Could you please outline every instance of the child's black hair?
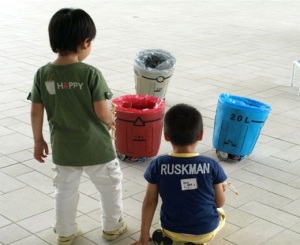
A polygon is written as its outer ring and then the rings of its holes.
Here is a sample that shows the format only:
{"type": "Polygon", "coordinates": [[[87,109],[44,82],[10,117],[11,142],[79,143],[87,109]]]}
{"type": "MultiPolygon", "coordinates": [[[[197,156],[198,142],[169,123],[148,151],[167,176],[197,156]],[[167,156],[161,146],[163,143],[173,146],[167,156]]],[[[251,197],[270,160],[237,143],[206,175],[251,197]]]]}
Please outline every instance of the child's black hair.
{"type": "Polygon", "coordinates": [[[199,140],[199,137],[203,130],[203,125],[202,116],[200,112],[195,108],[189,105],[185,104],[177,104],[169,109],[166,113],[164,119],[164,132],[169,138],[171,143],[179,146],[190,145],[194,143],[199,140]]]}
{"type": "Polygon", "coordinates": [[[88,42],[90,42],[95,38],[96,34],[96,28],[91,16],[81,9],[63,8],[56,12],[51,19],[48,28],[50,43],[53,52],[65,55],[71,52],[77,53],[78,46],[85,40],[88,39],[88,42]]]}

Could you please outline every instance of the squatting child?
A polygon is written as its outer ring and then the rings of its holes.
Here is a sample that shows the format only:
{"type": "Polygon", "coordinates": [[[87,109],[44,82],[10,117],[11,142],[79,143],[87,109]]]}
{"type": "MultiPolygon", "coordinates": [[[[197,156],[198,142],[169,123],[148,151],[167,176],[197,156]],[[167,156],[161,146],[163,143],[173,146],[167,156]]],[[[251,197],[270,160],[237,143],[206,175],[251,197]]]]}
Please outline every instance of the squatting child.
{"type": "Polygon", "coordinates": [[[194,107],[184,104],[177,104],[169,109],[165,115],[164,122],[164,138],[171,143],[173,152],[159,157],[152,161],[146,170],[144,176],[148,183],[142,209],[142,220],[140,238],[134,245],[147,245],[150,238],[150,229],[152,221],[158,201],[158,195],[160,195],[162,202],[160,214],[161,229],[156,230],[152,235],[152,239],[155,245],[159,245],[184,244],[188,245],[199,244],[205,244],[214,238],[217,233],[225,224],[225,214],[222,208],[225,202],[225,181],[227,177],[219,163],[214,159],[200,155],[195,149],[199,141],[201,141],[203,136],[203,126],[202,117],[199,111],[194,107]]]}
{"type": "Polygon", "coordinates": [[[53,52],[58,54],[55,60],[39,68],[35,75],[32,90],[28,98],[32,101],[31,110],[31,120],[34,142],[34,158],[42,164],[48,153],[48,147],[43,135],[43,117],[45,108],[50,129],[50,135],[54,168],[56,174],[53,180],[55,188],[55,199],[56,221],[54,225],[54,230],[57,234],[57,245],[71,245],[80,233],[80,229],[76,222],[76,215],[79,198],[78,188],[83,171],[89,176],[99,193],[101,202],[103,237],[107,240],[113,240],[119,236],[127,230],[127,225],[123,218],[122,190],[121,181],[123,175],[114,149],[109,131],[114,125],[112,113],[107,104],[106,100],[111,98],[112,94],[99,70],[92,66],[81,62],[90,54],[92,42],[96,35],[96,27],[91,17],[85,11],[80,9],[65,8],[56,12],[51,19],[48,28],[50,43],[53,52]]]}

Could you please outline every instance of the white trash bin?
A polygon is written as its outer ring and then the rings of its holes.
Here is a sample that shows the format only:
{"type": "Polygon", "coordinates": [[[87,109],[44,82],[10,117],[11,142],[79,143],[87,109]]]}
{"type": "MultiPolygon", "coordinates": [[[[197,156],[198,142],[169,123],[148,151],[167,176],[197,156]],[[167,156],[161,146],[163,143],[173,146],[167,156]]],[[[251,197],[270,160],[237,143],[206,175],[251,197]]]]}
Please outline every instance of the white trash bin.
{"type": "Polygon", "coordinates": [[[160,49],[146,49],[137,53],[134,58],[134,66],[135,86],[137,94],[141,94],[152,95],[165,100],[165,96],[167,89],[168,84],[173,74],[176,62],[176,60],[174,56],[168,52],[160,49]]]}

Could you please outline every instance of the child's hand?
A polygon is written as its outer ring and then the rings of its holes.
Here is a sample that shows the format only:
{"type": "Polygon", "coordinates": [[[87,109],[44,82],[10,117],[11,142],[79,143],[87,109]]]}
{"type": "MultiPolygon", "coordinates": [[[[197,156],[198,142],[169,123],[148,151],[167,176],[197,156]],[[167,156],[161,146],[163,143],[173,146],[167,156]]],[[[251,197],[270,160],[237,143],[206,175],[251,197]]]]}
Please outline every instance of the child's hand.
{"type": "Polygon", "coordinates": [[[41,141],[35,142],[34,147],[34,157],[38,162],[43,163],[45,162],[43,158],[46,158],[49,152],[48,150],[48,146],[46,142],[43,140],[41,141]]]}
{"type": "Polygon", "coordinates": [[[111,123],[107,124],[108,129],[111,130],[116,130],[115,126],[115,122],[113,120],[111,123]]]}
{"type": "Polygon", "coordinates": [[[137,241],[137,242],[130,244],[133,245],[148,245],[149,244],[148,240],[146,243],[140,242],[142,241],[137,241]]]}
{"type": "Polygon", "coordinates": [[[132,245],[148,245],[149,243],[152,239],[150,237],[148,238],[140,238],[140,240],[131,244],[132,245]]]}

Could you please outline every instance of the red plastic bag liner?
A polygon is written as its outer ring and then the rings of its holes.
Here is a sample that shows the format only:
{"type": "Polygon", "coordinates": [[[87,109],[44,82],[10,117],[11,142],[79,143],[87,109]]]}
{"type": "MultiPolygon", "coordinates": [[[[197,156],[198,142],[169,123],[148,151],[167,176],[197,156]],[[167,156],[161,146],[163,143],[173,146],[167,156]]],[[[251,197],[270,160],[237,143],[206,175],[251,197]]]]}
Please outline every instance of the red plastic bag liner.
{"type": "Polygon", "coordinates": [[[155,113],[156,111],[160,111],[162,106],[164,107],[165,103],[165,101],[157,97],[149,95],[137,94],[135,95],[125,95],[117,98],[112,101],[116,111],[121,111],[123,112],[143,114],[155,113]]]}

